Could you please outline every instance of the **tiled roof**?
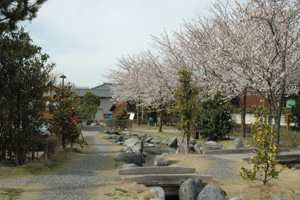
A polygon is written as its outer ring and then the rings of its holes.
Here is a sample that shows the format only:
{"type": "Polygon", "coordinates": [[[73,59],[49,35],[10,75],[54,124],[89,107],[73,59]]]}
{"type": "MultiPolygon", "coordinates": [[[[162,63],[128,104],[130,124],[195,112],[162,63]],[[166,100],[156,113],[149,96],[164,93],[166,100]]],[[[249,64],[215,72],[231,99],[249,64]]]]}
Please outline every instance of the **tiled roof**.
{"type": "Polygon", "coordinates": [[[109,83],[105,83],[103,84],[98,86],[90,89],[75,89],[75,90],[78,94],[79,97],[83,97],[87,92],[90,92],[100,97],[105,98],[111,98],[113,94],[112,93],[110,87],[113,84],[109,83]]]}

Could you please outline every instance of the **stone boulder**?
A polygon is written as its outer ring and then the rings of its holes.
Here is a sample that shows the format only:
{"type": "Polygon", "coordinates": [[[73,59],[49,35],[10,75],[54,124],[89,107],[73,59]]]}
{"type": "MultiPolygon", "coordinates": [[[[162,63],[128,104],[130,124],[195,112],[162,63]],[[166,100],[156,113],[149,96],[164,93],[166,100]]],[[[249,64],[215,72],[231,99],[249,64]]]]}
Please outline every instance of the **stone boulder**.
{"type": "Polygon", "coordinates": [[[202,151],[205,152],[211,150],[213,150],[222,149],[222,145],[215,143],[217,142],[211,141],[209,141],[205,143],[201,148],[202,151]]]}
{"type": "Polygon", "coordinates": [[[137,164],[130,163],[132,164],[124,164],[122,167],[122,169],[127,169],[139,167],[140,166],[135,165],[137,164]]]}
{"type": "Polygon", "coordinates": [[[288,199],[282,196],[279,195],[275,195],[270,198],[267,200],[288,200],[288,199]]]}
{"type": "Polygon", "coordinates": [[[143,143],[139,138],[135,137],[132,137],[124,141],[124,144],[127,146],[131,147],[132,151],[135,152],[143,152],[143,143]]]}
{"type": "Polygon", "coordinates": [[[192,139],[190,141],[191,146],[194,146],[196,144],[196,140],[192,139]]]}
{"type": "Polygon", "coordinates": [[[178,141],[176,137],[172,137],[174,138],[170,138],[169,141],[168,146],[171,147],[175,147],[173,148],[177,147],[177,145],[178,141]]]}
{"type": "Polygon", "coordinates": [[[123,152],[121,153],[115,157],[115,160],[119,161],[123,161],[127,163],[133,163],[137,165],[138,166],[142,166],[145,161],[145,160],[141,152],[123,152]]]}
{"type": "Polygon", "coordinates": [[[162,145],[168,145],[169,141],[169,139],[167,138],[163,138],[161,142],[162,145]]]}
{"type": "Polygon", "coordinates": [[[202,190],[203,188],[202,179],[198,177],[194,178],[191,178],[185,181],[180,185],[179,194],[179,200],[192,200],[197,199],[197,197],[202,190]]]}
{"type": "Polygon", "coordinates": [[[234,146],[236,149],[240,149],[245,148],[245,147],[242,140],[240,138],[236,138],[234,141],[234,146]]]}
{"type": "Polygon", "coordinates": [[[197,144],[194,145],[195,152],[200,153],[202,153],[200,148],[202,147],[197,144]]]}
{"type": "Polygon", "coordinates": [[[161,139],[157,136],[156,136],[152,138],[151,143],[156,144],[160,144],[161,143],[161,139]]]}
{"type": "Polygon", "coordinates": [[[299,169],[300,171],[300,164],[296,164],[295,167],[295,169],[299,169]]]}
{"type": "Polygon", "coordinates": [[[153,138],[154,137],[150,136],[146,138],[145,141],[145,142],[150,143],[153,138]]]}
{"type": "MultiPolygon", "coordinates": [[[[187,149],[187,145],[188,144],[184,143],[183,144],[178,146],[176,151],[175,154],[182,153],[188,153],[187,149]]],[[[194,147],[195,146],[190,145],[190,152],[195,152],[196,151],[194,147]]]]}
{"type": "Polygon", "coordinates": [[[207,186],[200,192],[200,193],[197,198],[197,200],[224,200],[226,195],[227,195],[225,191],[220,187],[216,185],[212,184],[207,186]]]}
{"type": "Polygon", "coordinates": [[[124,152],[127,152],[125,153],[129,152],[133,152],[130,146],[126,146],[125,148],[124,146],[124,152]]]}
{"type": "Polygon", "coordinates": [[[161,200],[165,200],[165,192],[163,188],[161,187],[148,187],[149,191],[151,192],[161,200]]]}
{"type": "MultiPolygon", "coordinates": [[[[161,166],[163,165],[158,165],[162,163],[162,161],[164,161],[164,160],[168,155],[168,153],[163,153],[160,155],[155,156],[154,162],[154,166],[161,166]]],[[[163,166],[165,166],[164,164],[163,166]]]]}

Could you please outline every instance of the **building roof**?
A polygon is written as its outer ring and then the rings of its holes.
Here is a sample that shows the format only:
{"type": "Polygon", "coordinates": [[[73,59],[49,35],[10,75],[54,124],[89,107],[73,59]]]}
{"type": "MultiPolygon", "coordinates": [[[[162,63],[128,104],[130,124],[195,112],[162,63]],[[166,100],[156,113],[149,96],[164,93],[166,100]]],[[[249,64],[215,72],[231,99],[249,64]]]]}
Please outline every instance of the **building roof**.
{"type": "Polygon", "coordinates": [[[81,89],[79,88],[74,90],[78,93],[79,98],[80,97],[82,97],[88,92],[90,92],[96,95],[97,96],[104,98],[111,98],[113,94],[112,93],[110,87],[113,84],[111,83],[105,83],[103,84],[90,89],[81,89]]]}

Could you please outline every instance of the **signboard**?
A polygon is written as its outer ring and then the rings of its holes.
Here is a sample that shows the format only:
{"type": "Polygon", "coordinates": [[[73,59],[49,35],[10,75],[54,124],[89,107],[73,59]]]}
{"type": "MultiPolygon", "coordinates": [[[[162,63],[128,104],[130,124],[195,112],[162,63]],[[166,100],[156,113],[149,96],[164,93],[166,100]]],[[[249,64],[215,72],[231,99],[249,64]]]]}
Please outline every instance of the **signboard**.
{"type": "Polygon", "coordinates": [[[130,117],[129,118],[130,120],[134,120],[134,116],[135,114],[134,113],[130,113],[130,117]]]}

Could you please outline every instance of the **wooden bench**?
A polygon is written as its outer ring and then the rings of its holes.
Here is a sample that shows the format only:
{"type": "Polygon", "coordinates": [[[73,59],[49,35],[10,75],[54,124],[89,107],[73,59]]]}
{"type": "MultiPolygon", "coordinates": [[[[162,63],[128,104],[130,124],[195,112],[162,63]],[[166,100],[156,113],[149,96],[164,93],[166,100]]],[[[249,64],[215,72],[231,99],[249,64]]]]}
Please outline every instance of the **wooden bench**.
{"type": "Polygon", "coordinates": [[[166,196],[173,196],[178,195],[180,185],[189,178],[193,178],[198,177],[202,179],[202,183],[205,184],[209,183],[211,181],[212,177],[208,175],[202,175],[196,173],[195,168],[180,167],[176,167],[170,166],[172,167],[141,167],[126,169],[121,169],[120,172],[124,179],[128,180],[132,180],[138,183],[138,184],[142,184],[148,187],[159,186],[164,188],[166,196]]]}

